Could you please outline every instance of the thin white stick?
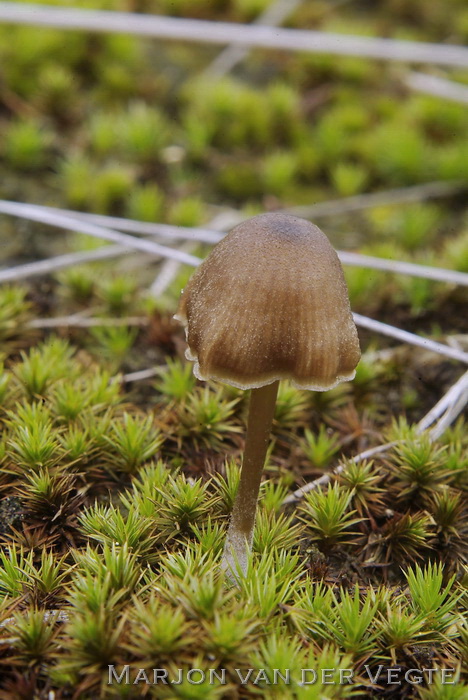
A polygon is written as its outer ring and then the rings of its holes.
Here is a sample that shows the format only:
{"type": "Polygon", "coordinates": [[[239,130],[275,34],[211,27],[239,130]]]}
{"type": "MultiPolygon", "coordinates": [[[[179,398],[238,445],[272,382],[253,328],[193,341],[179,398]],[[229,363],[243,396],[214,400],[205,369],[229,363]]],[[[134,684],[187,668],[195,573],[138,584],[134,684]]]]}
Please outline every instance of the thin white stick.
{"type": "MultiPolygon", "coordinates": [[[[180,227],[163,224],[154,224],[120,218],[53,208],[40,205],[29,205],[43,211],[49,211],[53,213],[69,215],[76,219],[82,220],[102,226],[140,234],[157,235],[172,239],[194,240],[209,243],[217,243],[225,235],[217,231],[226,229],[245,219],[243,215],[232,210],[225,211],[211,222],[210,229],[180,227]]],[[[306,207],[299,207],[282,210],[309,218],[313,217],[332,216],[365,208],[393,204],[406,201],[419,201],[426,198],[449,195],[466,187],[463,183],[434,182],[418,186],[356,196],[333,201],[319,203],[306,207]]],[[[346,251],[338,251],[341,261],[345,264],[377,269],[450,283],[468,286],[468,274],[448,269],[425,266],[407,262],[389,260],[346,251]]],[[[0,282],[13,281],[35,275],[43,274],[84,262],[113,257],[129,252],[129,247],[110,247],[87,253],[75,253],[54,258],[0,271],[0,282]]]]}
{"type": "MultiPolygon", "coordinates": [[[[211,79],[218,79],[227,73],[249,53],[251,47],[235,45],[230,44],[204,69],[203,74],[211,79]]],[[[278,27],[288,14],[292,12],[301,0],[278,0],[265,10],[253,24],[263,24],[278,27]]],[[[159,269],[158,274],[150,288],[150,293],[156,298],[161,296],[169,287],[177,276],[180,265],[175,261],[167,259],[159,269]]],[[[223,230],[219,215],[210,222],[210,228],[223,230]]],[[[185,252],[193,253],[193,244],[184,245],[185,252]]],[[[215,233],[219,241],[223,236],[215,233]]],[[[239,214],[235,212],[236,219],[239,214]]]]}
{"type": "MultiPolygon", "coordinates": [[[[180,268],[180,262],[176,260],[165,260],[159,269],[157,275],[149,288],[149,292],[153,298],[158,298],[162,296],[176,278],[180,268]]],[[[180,247],[183,251],[190,254],[195,247],[193,241],[187,241],[180,247]]]]}
{"type": "MultiPolygon", "coordinates": [[[[176,277],[179,269],[179,264],[175,261],[168,260],[163,263],[160,269],[157,276],[150,288],[150,293],[155,297],[162,295],[167,289],[176,277]]],[[[231,228],[233,224],[233,215],[237,220],[238,212],[230,210],[219,212],[209,223],[210,228],[216,231],[221,230],[225,230],[231,228]]],[[[226,234],[218,234],[220,241],[226,234]]],[[[186,252],[190,252],[190,243],[186,248],[186,252]]]]}
{"type": "MultiPolygon", "coordinates": [[[[230,45],[223,50],[207,67],[203,72],[206,76],[218,78],[226,74],[245,58],[249,52],[251,48],[241,45],[230,45]]],[[[302,0],[278,0],[267,8],[252,24],[256,25],[277,26],[281,25],[286,18],[301,4],[302,0]]]]}
{"type": "MultiPolygon", "coordinates": [[[[66,254],[5,269],[0,271],[0,283],[11,282],[49,273],[72,266],[90,262],[118,257],[131,252],[131,248],[127,246],[117,245],[103,247],[93,251],[66,254]]],[[[347,251],[337,251],[342,264],[380,270],[464,286],[468,286],[468,274],[461,272],[443,268],[438,268],[401,261],[390,260],[347,251]]],[[[191,266],[196,266],[201,263],[203,259],[192,256],[191,266]]],[[[212,232],[220,241],[224,235],[212,232]]],[[[101,219],[98,215],[90,215],[90,219],[101,219]]],[[[178,234],[182,235],[176,226],[178,234]]],[[[169,257],[165,252],[163,257],[169,257]]],[[[164,247],[164,251],[170,250],[164,247]]],[[[120,223],[120,228],[124,228],[120,223]]]]}
{"type": "Polygon", "coordinates": [[[157,243],[125,234],[106,228],[87,223],[66,215],[45,211],[34,205],[25,204],[0,200],[0,213],[3,213],[40,222],[60,228],[75,231],[105,240],[109,240],[157,256],[175,259],[187,264],[196,266],[200,263],[200,259],[181,251],[163,246],[157,243]]]}
{"type": "MultiPolygon", "coordinates": [[[[306,207],[299,207],[280,210],[309,218],[330,216],[358,210],[409,201],[419,201],[423,199],[452,194],[467,186],[462,183],[453,183],[435,182],[418,186],[356,196],[328,202],[319,203],[306,207]]],[[[450,283],[468,286],[468,274],[458,271],[421,265],[403,261],[390,260],[347,251],[338,251],[341,262],[346,265],[366,267],[450,283]]],[[[138,233],[159,234],[169,237],[184,238],[206,242],[216,243],[223,238],[224,234],[220,234],[211,229],[223,229],[226,227],[210,222],[210,229],[190,229],[158,224],[149,224],[112,217],[76,212],[67,212],[81,218],[100,224],[138,233]]],[[[236,216],[236,222],[245,219],[241,213],[233,212],[236,216]]],[[[233,221],[230,217],[230,226],[233,221]]]]}
{"type": "Polygon", "coordinates": [[[223,237],[218,233],[207,228],[195,227],[185,227],[159,223],[152,223],[111,216],[88,213],[33,204],[38,210],[67,215],[77,219],[111,229],[150,236],[157,236],[171,240],[191,240],[213,244],[217,243],[223,237]]]}
{"type": "Polygon", "coordinates": [[[291,207],[280,210],[281,211],[309,218],[336,216],[369,208],[391,205],[404,202],[413,202],[450,195],[467,189],[467,182],[459,181],[436,181],[419,185],[382,191],[373,193],[367,193],[339,199],[307,205],[291,207]]]}
{"type": "Polygon", "coordinates": [[[468,349],[468,334],[457,333],[451,335],[447,337],[447,343],[452,347],[459,349],[464,349],[464,348],[468,349]]]}
{"type": "Polygon", "coordinates": [[[221,44],[234,44],[261,48],[366,57],[386,60],[450,65],[468,67],[468,49],[462,46],[426,43],[321,32],[308,30],[299,30],[221,22],[213,22],[189,19],[117,12],[64,8],[2,2],[0,6],[0,21],[37,26],[46,26],[64,29],[122,33],[176,40],[221,44]]]}
{"type": "Polygon", "coordinates": [[[128,383],[145,380],[153,377],[159,375],[159,370],[165,368],[165,366],[158,366],[160,367],[155,367],[137,371],[119,376],[116,378],[122,383],[128,383]]]}
{"type": "Polygon", "coordinates": [[[432,75],[416,72],[410,72],[404,77],[404,81],[407,86],[414,90],[464,104],[468,104],[468,87],[459,83],[457,83],[432,75]]]}
{"type": "MultiPolygon", "coordinates": [[[[296,502],[309,492],[318,488],[323,485],[328,484],[332,477],[341,473],[345,468],[345,464],[340,464],[331,472],[323,474],[321,477],[305,484],[283,499],[282,505],[286,505],[296,502]]],[[[379,454],[385,453],[389,449],[397,444],[396,442],[391,442],[371,448],[370,448],[353,457],[350,461],[357,463],[379,454]]]]}
{"type": "Polygon", "coordinates": [[[342,263],[346,265],[361,267],[380,270],[406,275],[465,286],[468,286],[468,274],[459,271],[420,265],[415,263],[393,260],[346,251],[337,251],[339,257],[342,263]]]}
{"type": "Polygon", "coordinates": [[[464,390],[457,399],[455,403],[451,405],[437,423],[435,427],[430,432],[430,437],[431,441],[436,441],[456,419],[464,409],[468,401],[468,390],[465,385],[464,390]]]}
{"type": "MultiPolygon", "coordinates": [[[[455,420],[468,402],[468,372],[465,372],[440,400],[421,420],[417,426],[417,433],[424,433],[437,417],[442,416],[436,425],[429,433],[431,441],[438,439],[443,433],[455,420]]],[[[295,503],[309,492],[329,483],[332,477],[343,472],[345,465],[340,463],[332,472],[324,474],[317,479],[304,485],[286,497],[283,501],[283,505],[295,503]]],[[[383,454],[396,445],[396,440],[366,450],[353,457],[351,461],[357,463],[379,454],[383,454]]]]}
{"type": "MultiPolygon", "coordinates": [[[[33,220],[68,229],[77,231],[108,240],[112,240],[130,247],[166,257],[170,257],[194,266],[200,265],[201,259],[184,252],[165,247],[147,240],[137,238],[108,229],[84,222],[78,221],[72,217],[38,209],[33,205],[28,205],[0,200],[0,212],[33,220]]],[[[468,363],[468,353],[447,346],[411,333],[357,314],[354,314],[356,324],[371,330],[432,351],[463,362],[468,363]]]]}
{"type": "Polygon", "coordinates": [[[0,270],[0,283],[12,282],[30,278],[34,276],[49,274],[58,270],[86,263],[117,257],[132,251],[128,247],[117,245],[105,245],[93,251],[70,253],[42,260],[24,264],[2,270],[0,270]]]}
{"type": "Polygon", "coordinates": [[[409,344],[414,345],[455,360],[468,364],[468,353],[462,351],[437,342],[417,335],[382,322],[354,313],[354,319],[357,325],[377,333],[388,336],[409,344]]]}
{"type": "Polygon", "coordinates": [[[450,407],[456,405],[465,395],[468,390],[468,370],[460,378],[445,394],[426,415],[422,418],[418,424],[418,433],[426,430],[438,419],[445,413],[450,410],[450,407]]]}
{"type": "Polygon", "coordinates": [[[73,314],[69,316],[38,319],[31,320],[26,325],[27,328],[38,329],[45,329],[65,327],[78,327],[85,328],[100,327],[145,326],[149,324],[149,317],[133,317],[101,318],[97,317],[87,318],[83,318],[82,316],[73,314]]]}
{"type": "MultiPolygon", "coordinates": [[[[467,182],[457,181],[436,181],[419,185],[364,194],[302,206],[285,208],[276,211],[311,218],[336,216],[364,209],[408,202],[417,202],[423,200],[451,195],[467,189],[467,182]]],[[[217,231],[224,230],[246,219],[243,213],[230,209],[224,209],[216,217],[223,216],[223,222],[215,227],[210,223],[210,229],[197,227],[189,228],[157,223],[149,223],[116,217],[56,208],[34,204],[41,209],[69,215],[99,225],[138,234],[159,236],[175,239],[193,240],[216,244],[223,236],[217,231]]]]}

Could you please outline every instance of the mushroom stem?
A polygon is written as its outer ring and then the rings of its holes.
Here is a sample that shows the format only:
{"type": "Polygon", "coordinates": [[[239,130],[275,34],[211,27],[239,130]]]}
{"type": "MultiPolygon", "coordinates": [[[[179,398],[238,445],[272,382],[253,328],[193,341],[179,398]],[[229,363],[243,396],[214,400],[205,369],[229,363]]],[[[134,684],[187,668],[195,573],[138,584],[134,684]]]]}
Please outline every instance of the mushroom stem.
{"type": "Polygon", "coordinates": [[[246,440],[239,486],[233,508],[224,551],[222,566],[233,577],[239,567],[246,574],[248,556],[252,543],[258,496],[274,413],[279,381],[251,390],[249,408],[246,440]]]}

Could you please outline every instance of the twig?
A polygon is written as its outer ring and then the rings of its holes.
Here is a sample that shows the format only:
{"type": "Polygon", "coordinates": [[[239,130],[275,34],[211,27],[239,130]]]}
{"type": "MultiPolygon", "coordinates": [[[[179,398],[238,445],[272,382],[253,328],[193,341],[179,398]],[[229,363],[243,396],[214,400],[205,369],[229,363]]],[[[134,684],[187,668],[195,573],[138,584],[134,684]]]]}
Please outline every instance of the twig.
{"type": "MultiPolygon", "coordinates": [[[[156,277],[150,288],[150,294],[156,298],[160,296],[165,292],[176,277],[178,273],[180,266],[176,261],[166,260],[160,268],[156,277]]],[[[236,218],[238,213],[228,210],[218,214],[209,222],[209,226],[216,231],[228,229],[233,225],[233,213],[236,218]]],[[[185,248],[186,252],[190,252],[193,248],[190,248],[193,244],[189,242],[185,248]]],[[[216,233],[220,241],[225,235],[216,233]]]]}
{"type": "Polygon", "coordinates": [[[447,337],[447,343],[452,347],[459,349],[468,348],[468,334],[457,333],[459,334],[454,334],[447,337]]]}
{"type": "MultiPolygon", "coordinates": [[[[280,210],[309,218],[315,217],[337,215],[366,208],[405,201],[418,201],[422,199],[451,194],[465,188],[467,184],[435,182],[420,186],[392,190],[382,193],[376,193],[346,198],[339,200],[321,203],[312,206],[280,210]]],[[[468,274],[460,271],[421,265],[403,261],[392,260],[346,251],[338,250],[338,255],[342,263],[346,265],[364,267],[459,285],[468,286],[468,274]]],[[[179,266],[167,260],[151,289],[152,294],[157,296],[165,291],[174,278],[179,266]]],[[[210,229],[224,230],[244,220],[245,216],[239,212],[229,210],[222,213],[209,224],[210,229]]],[[[225,235],[213,233],[219,242],[225,235]]]]}
{"type": "MultiPolygon", "coordinates": [[[[290,494],[283,500],[282,505],[287,505],[296,502],[309,492],[318,488],[323,485],[328,484],[332,477],[341,473],[345,468],[345,464],[340,464],[330,472],[325,474],[311,482],[309,482],[290,494]]],[[[398,443],[394,441],[368,449],[350,459],[351,461],[357,463],[376,455],[386,453],[389,449],[398,443]]]]}
{"type": "Polygon", "coordinates": [[[137,371],[123,375],[116,378],[122,383],[128,383],[140,381],[143,381],[158,375],[160,370],[166,366],[158,366],[160,367],[155,367],[137,371]]]}
{"type": "Polygon", "coordinates": [[[27,328],[38,329],[45,329],[65,327],[78,327],[82,328],[101,327],[142,326],[148,325],[149,319],[145,317],[100,318],[96,317],[88,318],[84,318],[78,315],[71,315],[69,316],[30,320],[26,325],[27,328]]]}
{"type": "MultiPolygon", "coordinates": [[[[312,218],[336,216],[364,209],[409,202],[415,202],[440,197],[449,196],[468,189],[467,183],[462,181],[436,181],[431,183],[364,194],[302,206],[284,208],[276,211],[312,218]]],[[[34,204],[40,209],[69,215],[79,219],[107,227],[138,234],[160,236],[174,239],[193,240],[216,244],[224,236],[217,231],[226,229],[246,219],[243,213],[233,209],[224,209],[216,216],[227,216],[222,226],[218,225],[215,231],[211,223],[210,229],[195,227],[191,228],[157,223],[150,223],[117,217],[57,208],[34,204]]]]}
{"type": "Polygon", "coordinates": [[[310,205],[298,206],[280,210],[307,218],[335,216],[364,209],[390,205],[405,202],[413,202],[455,194],[456,192],[468,189],[467,183],[461,181],[443,182],[442,180],[404,188],[397,188],[380,192],[363,194],[325,202],[321,202],[310,205]]]}
{"type": "Polygon", "coordinates": [[[307,30],[300,30],[222,22],[215,22],[144,14],[64,8],[2,2],[0,6],[0,21],[36,26],[47,26],[76,31],[81,29],[96,32],[111,32],[156,37],[164,39],[220,44],[233,44],[261,48],[366,57],[386,60],[450,65],[468,67],[468,49],[462,46],[396,40],[383,38],[337,34],[307,30]]]}
{"type": "MultiPolygon", "coordinates": [[[[216,243],[223,238],[224,234],[219,232],[227,229],[246,218],[241,213],[231,210],[220,213],[210,224],[210,229],[180,227],[163,224],[153,224],[119,218],[59,209],[37,205],[10,203],[17,205],[17,213],[20,217],[23,210],[18,207],[33,207],[38,211],[67,216],[96,225],[141,234],[156,235],[175,240],[191,240],[209,243],[216,243]]],[[[316,204],[309,207],[301,207],[283,210],[310,218],[336,215],[361,209],[407,201],[418,201],[425,198],[448,195],[467,187],[461,183],[434,182],[419,186],[392,190],[384,192],[362,195],[316,204]]],[[[401,261],[389,260],[347,251],[337,251],[343,264],[377,269],[450,283],[468,286],[468,274],[462,272],[401,261]]],[[[69,254],[0,271],[0,282],[8,282],[48,273],[78,264],[119,256],[129,252],[132,247],[119,245],[104,247],[95,251],[69,254]]],[[[202,260],[193,256],[189,264],[198,265],[202,260]]],[[[166,255],[167,247],[162,254],[166,255]]]]}
{"type": "Polygon", "coordinates": [[[449,407],[446,412],[437,423],[435,427],[430,432],[431,441],[437,440],[456,419],[464,409],[468,401],[468,391],[465,386],[464,391],[460,395],[454,404],[449,407]]]}
{"type": "Polygon", "coordinates": [[[407,86],[414,90],[464,104],[468,104],[468,87],[459,83],[457,83],[432,75],[416,72],[410,72],[404,77],[404,81],[407,86]]]}
{"type": "MultiPolygon", "coordinates": [[[[162,265],[161,265],[155,278],[149,289],[150,294],[155,298],[162,296],[176,278],[180,268],[180,262],[175,260],[165,260],[162,265]]],[[[195,246],[192,241],[188,241],[181,245],[181,249],[190,255],[195,246]]]]}
{"type": "Polygon", "coordinates": [[[81,212],[34,204],[33,206],[40,210],[54,213],[67,215],[76,219],[116,230],[149,236],[157,236],[171,240],[191,240],[213,244],[217,243],[223,237],[218,233],[207,228],[195,227],[185,227],[159,223],[151,223],[118,217],[81,212]]]}
{"type": "MultiPolygon", "coordinates": [[[[249,54],[250,47],[239,45],[230,45],[223,50],[207,67],[203,72],[206,76],[219,78],[230,71],[249,54]]],[[[278,0],[267,8],[252,24],[256,25],[277,26],[281,25],[286,18],[300,5],[302,0],[278,0]]]]}
{"type": "MultiPolygon", "coordinates": [[[[29,278],[35,276],[49,274],[53,272],[80,264],[118,257],[133,251],[131,247],[119,245],[108,245],[93,251],[67,254],[5,269],[0,271],[0,283],[11,282],[29,278]]],[[[390,260],[346,251],[337,251],[342,264],[380,270],[453,284],[468,286],[468,274],[461,272],[443,268],[438,268],[401,261],[390,260]]],[[[191,266],[195,266],[201,263],[203,259],[192,256],[191,266]]],[[[223,236],[222,234],[214,234],[221,240],[223,236]]],[[[161,256],[154,255],[153,259],[161,256]]],[[[170,250],[164,247],[164,251],[170,250]]],[[[165,251],[163,257],[167,257],[165,251]]]]}
{"type": "Polygon", "coordinates": [[[0,213],[7,214],[40,222],[63,229],[75,231],[113,242],[154,255],[178,260],[183,263],[196,266],[200,263],[200,259],[181,251],[163,246],[157,243],[125,234],[93,224],[88,223],[60,213],[54,213],[49,210],[44,210],[34,205],[0,200],[0,213]]]}
{"type": "MultiPolygon", "coordinates": [[[[204,69],[203,74],[208,77],[218,79],[229,72],[233,67],[247,56],[251,47],[235,45],[230,44],[204,69]]],[[[300,0],[275,0],[257,19],[254,24],[277,26],[300,4],[300,0]]],[[[178,274],[180,266],[177,262],[168,259],[162,265],[150,289],[150,293],[156,298],[161,296],[166,291],[178,274]]],[[[223,230],[226,223],[226,217],[223,213],[214,217],[210,223],[210,228],[217,230],[223,230]]],[[[193,244],[183,246],[186,253],[192,253],[194,248],[193,244]]],[[[213,233],[218,242],[224,234],[213,233]]],[[[239,213],[234,211],[235,223],[238,223],[239,213]]],[[[241,221],[244,216],[240,215],[241,221]]]]}
{"type": "Polygon", "coordinates": [[[465,399],[465,404],[468,399],[467,395],[468,389],[468,370],[460,378],[421,420],[418,424],[418,431],[421,432],[428,429],[435,421],[445,414],[450,411],[451,407],[457,405],[459,401],[465,399]]]}
{"type": "Polygon", "coordinates": [[[468,286],[468,274],[460,271],[421,265],[404,261],[393,260],[346,251],[337,251],[341,262],[346,265],[368,268],[433,280],[442,282],[468,286]]]}
{"type": "MultiPolygon", "coordinates": [[[[468,402],[468,372],[465,372],[440,400],[419,422],[416,429],[419,434],[424,433],[437,418],[440,419],[429,433],[431,441],[438,439],[443,433],[455,420],[468,402]]],[[[283,505],[295,503],[308,493],[330,482],[331,478],[341,473],[345,468],[345,464],[340,464],[331,472],[324,474],[317,479],[304,485],[286,497],[283,501],[283,505]]],[[[352,462],[357,463],[378,454],[382,455],[397,444],[396,440],[366,450],[351,458],[352,462]]]]}
{"type": "Polygon", "coordinates": [[[455,360],[468,364],[468,353],[452,348],[447,345],[428,339],[379,321],[354,313],[354,319],[357,325],[370,330],[374,332],[394,338],[406,343],[417,346],[455,360]]]}
{"type": "Polygon", "coordinates": [[[11,268],[0,270],[0,283],[11,282],[29,278],[35,276],[49,274],[56,271],[86,263],[112,258],[131,252],[130,248],[118,245],[105,245],[95,250],[87,252],[79,252],[62,255],[16,266],[11,268]]]}
{"type": "MultiPolygon", "coordinates": [[[[69,216],[42,210],[34,206],[0,200],[0,211],[9,214],[44,222],[58,227],[67,228],[121,243],[128,243],[129,247],[138,249],[155,254],[174,258],[194,266],[200,263],[201,259],[184,252],[168,248],[144,239],[140,239],[92,224],[81,222],[69,216]]],[[[371,330],[426,349],[463,362],[468,363],[468,353],[447,346],[411,333],[363,316],[355,313],[355,320],[357,324],[371,330]]],[[[11,280],[15,270],[6,270],[4,276],[11,280]]],[[[2,281],[2,275],[0,271],[0,281],[2,281]]],[[[377,259],[379,265],[381,260],[377,259]]]]}

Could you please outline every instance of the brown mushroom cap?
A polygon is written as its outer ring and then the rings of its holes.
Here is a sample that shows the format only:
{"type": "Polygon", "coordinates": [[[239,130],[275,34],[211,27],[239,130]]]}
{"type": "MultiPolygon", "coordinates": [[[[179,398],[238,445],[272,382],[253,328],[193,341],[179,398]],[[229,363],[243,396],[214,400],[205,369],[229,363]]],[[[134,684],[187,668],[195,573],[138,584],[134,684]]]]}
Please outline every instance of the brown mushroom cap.
{"type": "Polygon", "coordinates": [[[325,235],[316,226],[305,220],[289,215],[272,213],[257,216],[236,226],[213,250],[192,276],[182,294],[176,318],[185,325],[188,347],[186,358],[195,362],[194,373],[200,380],[216,379],[244,389],[260,387],[279,379],[290,379],[299,389],[326,390],[353,378],[360,355],[357,331],[351,312],[346,284],[338,256],[325,235]]]}

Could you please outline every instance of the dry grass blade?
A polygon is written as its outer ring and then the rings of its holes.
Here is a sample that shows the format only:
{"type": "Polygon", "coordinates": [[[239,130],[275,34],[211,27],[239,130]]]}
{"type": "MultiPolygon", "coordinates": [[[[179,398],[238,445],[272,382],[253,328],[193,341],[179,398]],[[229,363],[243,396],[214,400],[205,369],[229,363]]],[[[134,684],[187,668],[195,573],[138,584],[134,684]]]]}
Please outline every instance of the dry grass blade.
{"type": "MultiPolygon", "coordinates": [[[[468,372],[466,372],[451,388],[443,398],[436,405],[430,412],[432,418],[437,413],[440,418],[430,432],[430,436],[432,440],[437,440],[443,433],[456,419],[464,409],[468,402],[468,372]]],[[[418,426],[418,430],[422,431],[421,425],[422,420],[418,426]]],[[[423,421],[427,418],[428,413],[424,418],[423,421]]]]}
{"type": "MultiPolygon", "coordinates": [[[[417,427],[417,431],[421,433],[426,430],[439,418],[436,424],[429,434],[431,440],[437,440],[443,433],[458,417],[468,402],[468,370],[457,381],[428,413],[422,418],[417,427]]],[[[295,503],[308,493],[328,483],[333,476],[341,473],[345,465],[338,465],[332,472],[324,474],[317,479],[304,485],[286,497],[283,501],[283,505],[295,503]]],[[[398,443],[390,442],[366,450],[355,456],[350,460],[357,463],[380,454],[383,455],[398,443]]]]}
{"type": "MultiPolygon", "coordinates": [[[[434,198],[450,196],[467,189],[466,182],[435,181],[419,185],[392,189],[379,192],[362,194],[303,206],[290,207],[276,211],[309,218],[317,218],[342,215],[365,209],[403,203],[418,202],[434,198]]],[[[33,205],[40,209],[69,215],[84,221],[127,232],[173,239],[192,240],[216,244],[224,236],[217,231],[223,231],[246,219],[245,215],[235,209],[224,209],[216,216],[216,220],[223,221],[217,225],[211,223],[209,228],[194,227],[190,228],[158,223],[151,223],[118,217],[61,209],[40,205],[33,205]]]]}
{"type": "Polygon", "coordinates": [[[346,265],[378,269],[395,273],[450,283],[464,286],[468,286],[468,274],[463,272],[441,268],[427,266],[401,261],[380,258],[373,256],[368,256],[357,253],[345,251],[337,251],[341,262],[346,265]]]}
{"type": "Polygon", "coordinates": [[[149,379],[157,376],[162,369],[164,369],[165,365],[160,365],[162,366],[154,367],[129,373],[116,377],[115,379],[122,383],[129,383],[149,379]]]}
{"type": "Polygon", "coordinates": [[[212,230],[205,228],[195,227],[191,228],[159,223],[151,223],[118,217],[112,216],[88,213],[34,204],[33,206],[39,210],[69,216],[82,221],[101,226],[129,233],[140,234],[146,236],[156,236],[172,240],[190,240],[214,244],[221,240],[222,235],[212,230]]]}
{"type": "MultiPolygon", "coordinates": [[[[149,289],[151,295],[155,298],[162,296],[176,278],[180,268],[180,262],[175,260],[165,260],[163,264],[161,265],[155,278],[149,289]]],[[[182,244],[181,249],[190,255],[196,245],[192,241],[188,241],[182,244]]]]}
{"type": "MultiPolygon", "coordinates": [[[[332,472],[323,474],[322,476],[312,481],[305,484],[290,494],[283,500],[282,504],[287,505],[295,503],[302,498],[308,493],[316,489],[329,483],[332,477],[341,473],[345,469],[344,465],[338,465],[332,472]]],[[[377,455],[386,453],[386,452],[397,443],[393,442],[390,442],[370,448],[355,456],[349,460],[357,463],[367,459],[369,459],[377,455]]]]}
{"type": "MultiPolygon", "coordinates": [[[[69,613],[67,610],[59,609],[44,610],[43,617],[44,622],[51,620],[55,622],[67,622],[69,619],[69,613]]],[[[10,617],[0,622],[0,628],[7,627],[13,625],[15,621],[15,617],[10,617]]]]}
{"type": "MultiPolygon", "coordinates": [[[[0,270],[0,283],[12,282],[47,274],[80,264],[119,257],[132,252],[132,248],[121,245],[109,245],[93,251],[66,254],[47,259],[0,270]]],[[[344,265],[356,266],[372,269],[378,269],[405,275],[465,286],[468,286],[468,274],[448,269],[431,267],[402,261],[391,260],[345,251],[337,251],[341,261],[344,265]]],[[[201,263],[202,259],[192,256],[192,262],[187,264],[195,266],[201,263]]],[[[163,254],[158,255],[154,254],[154,258],[163,257],[169,257],[165,252],[171,249],[165,248],[163,254]]],[[[218,234],[220,240],[223,236],[218,234]]]]}
{"type": "Polygon", "coordinates": [[[464,85],[435,76],[416,72],[410,72],[404,79],[405,84],[412,89],[421,92],[453,101],[468,104],[468,87],[464,85]]]}
{"type": "MultiPolygon", "coordinates": [[[[225,75],[248,55],[251,48],[237,45],[229,45],[204,69],[204,74],[218,79],[225,75]]],[[[277,26],[300,4],[300,0],[279,0],[271,5],[255,20],[254,24],[277,26]]],[[[168,260],[163,264],[150,288],[151,294],[155,297],[161,296],[168,288],[177,275],[180,265],[176,261],[168,260]]],[[[221,217],[217,216],[210,223],[211,228],[222,230],[222,223],[223,213],[221,217]]],[[[214,240],[210,241],[215,243],[222,239],[223,234],[210,232],[214,240]]],[[[185,252],[192,253],[194,246],[190,242],[182,246],[185,252]]]]}
{"type": "Polygon", "coordinates": [[[409,344],[417,346],[455,360],[468,364],[468,353],[462,351],[449,346],[395,327],[391,325],[374,320],[356,313],[353,313],[354,319],[357,325],[377,333],[388,336],[409,344]]]}
{"type": "Polygon", "coordinates": [[[307,30],[280,29],[266,26],[207,21],[163,16],[145,15],[120,12],[98,11],[3,2],[0,6],[0,21],[37,26],[47,26],[76,31],[80,29],[96,32],[132,34],[166,39],[218,44],[234,44],[252,47],[316,53],[332,53],[337,55],[366,57],[385,60],[461,66],[468,67],[468,49],[460,46],[346,35],[307,30]]]}
{"type": "MultiPolygon", "coordinates": [[[[249,51],[248,47],[236,45],[230,45],[223,50],[209,65],[204,72],[205,75],[218,78],[226,74],[231,70],[248,55],[249,51]]],[[[266,8],[266,10],[255,20],[253,24],[272,26],[278,26],[300,5],[302,0],[279,0],[266,8]]]]}
{"type": "Polygon", "coordinates": [[[179,250],[166,247],[154,242],[138,238],[109,229],[84,222],[69,216],[44,210],[33,205],[0,200],[0,212],[6,214],[36,221],[60,228],[86,234],[98,238],[127,246],[131,248],[155,255],[175,259],[186,264],[197,266],[201,260],[179,250]]]}
{"type": "Polygon", "coordinates": [[[456,402],[448,408],[446,412],[437,423],[435,427],[430,432],[431,440],[437,440],[456,419],[464,409],[468,402],[468,390],[465,386],[465,389],[456,402]]]}
{"type": "Polygon", "coordinates": [[[428,429],[435,421],[448,411],[449,411],[451,407],[457,404],[460,399],[465,396],[468,389],[468,370],[462,376],[446,393],[435,405],[421,420],[418,425],[418,430],[421,431],[428,429]]]}
{"type": "Polygon", "coordinates": [[[49,274],[59,270],[90,262],[113,258],[131,252],[130,248],[118,245],[110,245],[88,252],[79,252],[62,255],[16,266],[0,270],[0,283],[15,282],[24,279],[28,279],[32,277],[49,274]]]}
{"type": "Polygon", "coordinates": [[[280,211],[293,214],[307,218],[335,216],[374,207],[387,206],[407,202],[418,202],[423,200],[452,195],[467,188],[466,182],[452,182],[437,181],[418,185],[356,195],[335,200],[288,208],[280,211]]]}
{"type": "Polygon", "coordinates": [[[140,327],[148,325],[149,321],[148,317],[126,317],[104,318],[83,318],[82,316],[73,314],[68,316],[39,319],[35,319],[29,322],[25,327],[36,329],[48,329],[66,327],[88,328],[99,327],[119,327],[136,326],[140,327]]]}
{"type": "MultiPolygon", "coordinates": [[[[137,239],[107,228],[111,224],[116,228],[142,234],[159,235],[175,240],[183,240],[215,243],[222,239],[224,234],[217,232],[227,228],[243,218],[236,213],[228,212],[220,214],[210,224],[211,229],[189,228],[159,224],[151,224],[118,218],[56,209],[23,203],[0,201],[0,210],[15,216],[36,220],[114,241],[121,241],[120,245],[106,246],[95,251],[68,254],[11,268],[0,270],[0,283],[10,282],[50,273],[58,270],[87,262],[121,256],[134,249],[151,252],[153,256],[166,258],[196,267],[201,263],[202,259],[192,255],[187,251],[168,248],[153,242],[137,239]]],[[[375,257],[347,251],[337,251],[342,264],[382,270],[454,284],[468,286],[468,274],[458,271],[375,257]]],[[[358,198],[348,198],[339,201],[353,205],[351,201],[358,198]]],[[[331,202],[322,204],[332,207],[337,203],[331,202]]],[[[364,196],[372,199],[373,194],[364,196]]]]}

